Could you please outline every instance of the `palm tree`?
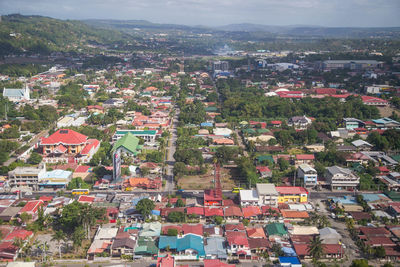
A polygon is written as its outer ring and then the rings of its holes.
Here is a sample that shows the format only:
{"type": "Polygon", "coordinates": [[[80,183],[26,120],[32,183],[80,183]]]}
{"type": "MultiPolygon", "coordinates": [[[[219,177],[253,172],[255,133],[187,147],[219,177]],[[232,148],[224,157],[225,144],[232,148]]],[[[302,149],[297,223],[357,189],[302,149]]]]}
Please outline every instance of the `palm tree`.
{"type": "Polygon", "coordinates": [[[64,232],[61,230],[59,230],[53,233],[52,237],[51,241],[56,241],[58,246],[59,252],[59,257],[61,260],[61,241],[65,241],[66,240],[66,236],[64,232]]]}
{"type": "Polygon", "coordinates": [[[315,236],[311,242],[308,247],[308,254],[309,252],[312,257],[315,264],[322,256],[324,252],[323,250],[322,243],[322,242],[319,236],[315,236]]]}
{"type": "Polygon", "coordinates": [[[13,246],[20,248],[18,249],[21,250],[23,248],[24,244],[24,240],[20,238],[15,238],[13,242],[13,246]]]}

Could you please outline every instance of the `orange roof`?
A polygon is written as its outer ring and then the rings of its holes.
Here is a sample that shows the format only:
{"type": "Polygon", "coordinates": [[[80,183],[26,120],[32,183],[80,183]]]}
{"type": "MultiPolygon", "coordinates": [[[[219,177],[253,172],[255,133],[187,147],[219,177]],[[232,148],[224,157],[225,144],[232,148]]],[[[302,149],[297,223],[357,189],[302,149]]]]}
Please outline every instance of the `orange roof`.
{"type": "Polygon", "coordinates": [[[149,178],[129,178],[127,182],[128,185],[126,186],[137,187],[141,185],[149,185],[149,178]]]}
{"type": "Polygon", "coordinates": [[[234,143],[234,141],[230,139],[226,138],[223,138],[219,139],[215,139],[214,142],[216,144],[222,144],[233,145],[234,143]]]}
{"type": "Polygon", "coordinates": [[[249,238],[266,238],[265,232],[264,232],[263,228],[259,227],[255,227],[257,228],[248,228],[247,230],[247,234],[249,238]]]}
{"type": "Polygon", "coordinates": [[[309,218],[309,215],[307,211],[303,211],[287,210],[281,210],[281,213],[284,218],[309,218]]]}

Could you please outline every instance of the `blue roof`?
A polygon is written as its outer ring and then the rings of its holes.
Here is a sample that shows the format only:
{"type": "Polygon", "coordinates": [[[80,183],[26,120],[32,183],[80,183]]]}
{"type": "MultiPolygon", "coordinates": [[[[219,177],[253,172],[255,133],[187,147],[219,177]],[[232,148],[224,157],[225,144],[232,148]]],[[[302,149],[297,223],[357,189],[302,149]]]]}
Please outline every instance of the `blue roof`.
{"type": "Polygon", "coordinates": [[[143,196],[142,196],[140,197],[134,198],[132,201],[132,205],[135,206],[136,206],[141,199],[148,198],[143,196]]]}
{"type": "Polygon", "coordinates": [[[197,251],[199,256],[205,256],[205,254],[203,242],[203,238],[201,236],[190,234],[188,234],[184,236],[184,237],[177,240],[177,251],[182,251],[188,249],[192,249],[197,251]]]}
{"type": "Polygon", "coordinates": [[[158,245],[159,249],[164,249],[168,247],[170,248],[168,249],[177,249],[177,237],[175,236],[167,236],[162,235],[159,239],[159,243],[158,245]]]}
{"type": "Polygon", "coordinates": [[[282,247],[282,250],[286,256],[297,256],[297,255],[294,249],[292,248],[286,247],[282,247]]]}
{"type": "Polygon", "coordinates": [[[337,202],[343,205],[356,205],[357,203],[357,201],[355,197],[349,196],[344,196],[342,197],[328,197],[328,198],[333,200],[336,204],[337,202]]]}
{"type": "Polygon", "coordinates": [[[204,122],[199,125],[202,127],[213,127],[213,123],[209,122],[204,122]]]}
{"type": "Polygon", "coordinates": [[[382,118],[378,119],[372,121],[375,123],[380,124],[384,124],[391,123],[400,124],[400,123],[390,118],[384,117],[386,118],[382,118]]]}
{"type": "Polygon", "coordinates": [[[151,214],[154,215],[160,216],[160,211],[158,210],[153,210],[152,209],[151,214]]]}
{"type": "Polygon", "coordinates": [[[284,263],[297,264],[301,264],[299,259],[296,257],[279,257],[279,260],[281,264],[284,263]]]}
{"type": "Polygon", "coordinates": [[[53,178],[58,179],[65,179],[69,178],[72,174],[72,172],[70,171],[62,170],[58,169],[56,170],[48,171],[40,178],[45,179],[49,179],[53,178]]]}
{"type": "Polygon", "coordinates": [[[366,193],[368,194],[361,194],[363,198],[366,202],[372,202],[380,200],[383,198],[385,199],[387,197],[383,194],[374,194],[370,193],[372,194],[366,193]]]}

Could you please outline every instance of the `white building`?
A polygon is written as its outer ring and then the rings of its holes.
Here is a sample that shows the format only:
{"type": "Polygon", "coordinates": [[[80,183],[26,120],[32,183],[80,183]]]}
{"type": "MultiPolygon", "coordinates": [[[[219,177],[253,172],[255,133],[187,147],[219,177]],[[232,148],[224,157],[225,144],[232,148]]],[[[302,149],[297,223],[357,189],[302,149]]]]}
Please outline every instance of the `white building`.
{"type": "Polygon", "coordinates": [[[272,206],[276,207],[278,203],[278,195],[279,195],[276,189],[275,188],[274,184],[264,184],[258,183],[260,184],[256,184],[256,189],[246,190],[240,190],[240,202],[242,206],[253,205],[261,206],[264,205],[272,206]]]}
{"type": "Polygon", "coordinates": [[[299,178],[303,179],[304,183],[304,186],[308,187],[309,186],[313,186],[317,185],[317,171],[312,167],[308,164],[301,164],[298,169],[297,174],[299,178]]]}
{"type": "Polygon", "coordinates": [[[358,186],[360,182],[360,178],[353,173],[350,169],[344,168],[337,166],[334,166],[326,168],[326,175],[325,173],[327,183],[330,184],[332,190],[339,190],[354,189],[358,186]]]}
{"type": "Polygon", "coordinates": [[[26,100],[29,100],[30,98],[30,90],[28,86],[26,86],[26,87],[22,89],[6,88],[3,89],[3,97],[8,98],[10,101],[15,102],[26,100]]]}

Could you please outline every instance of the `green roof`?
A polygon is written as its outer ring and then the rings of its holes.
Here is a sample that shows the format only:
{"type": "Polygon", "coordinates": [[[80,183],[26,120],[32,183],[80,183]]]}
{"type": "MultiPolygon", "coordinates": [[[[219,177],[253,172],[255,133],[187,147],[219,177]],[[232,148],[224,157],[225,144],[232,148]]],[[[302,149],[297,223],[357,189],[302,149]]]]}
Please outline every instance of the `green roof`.
{"type": "Polygon", "coordinates": [[[246,129],[243,129],[242,132],[244,133],[251,134],[255,134],[256,132],[254,129],[250,128],[246,129]]]}
{"type": "Polygon", "coordinates": [[[260,128],[256,130],[258,134],[259,133],[262,134],[262,133],[266,133],[271,132],[267,129],[260,128]]]}
{"type": "Polygon", "coordinates": [[[158,249],[155,242],[152,238],[144,237],[139,237],[137,242],[137,246],[135,249],[135,254],[142,255],[146,254],[150,254],[153,255],[158,253],[158,249]]]}
{"type": "Polygon", "coordinates": [[[268,161],[272,163],[273,165],[274,161],[274,160],[272,156],[270,155],[261,155],[257,157],[257,161],[261,162],[266,161],[268,161]]]}
{"type": "Polygon", "coordinates": [[[391,158],[398,162],[400,162],[400,154],[396,155],[391,156],[391,158]]]}
{"type": "Polygon", "coordinates": [[[400,193],[398,192],[392,191],[387,192],[385,193],[391,200],[396,201],[400,201],[400,193]]]}
{"type": "Polygon", "coordinates": [[[206,107],[205,110],[207,112],[214,112],[218,110],[217,107],[211,106],[210,107],[206,107]]]}
{"type": "Polygon", "coordinates": [[[115,132],[117,133],[115,134],[120,135],[124,135],[128,133],[130,133],[134,135],[154,135],[158,132],[155,130],[119,130],[115,132]]]}
{"type": "Polygon", "coordinates": [[[122,147],[123,148],[135,155],[137,155],[138,151],[139,141],[139,139],[132,134],[131,133],[127,133],[115,143],[112,149],[113,154],[117,149],[118,149],[122,147]]]}
{"type": "Polygon", "coordinates": [[[266,230],[269,236],[274,235],[278,235],[280,236],[287,235],[287,231],[285,229],[284,224],[280,223],[274,223],[266,225],[266,230]]]}

